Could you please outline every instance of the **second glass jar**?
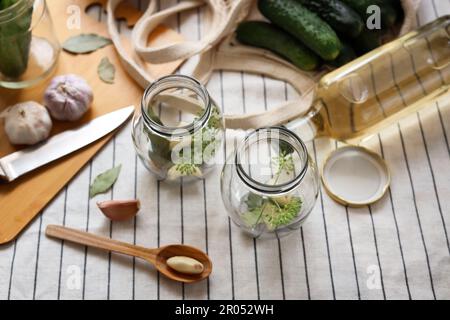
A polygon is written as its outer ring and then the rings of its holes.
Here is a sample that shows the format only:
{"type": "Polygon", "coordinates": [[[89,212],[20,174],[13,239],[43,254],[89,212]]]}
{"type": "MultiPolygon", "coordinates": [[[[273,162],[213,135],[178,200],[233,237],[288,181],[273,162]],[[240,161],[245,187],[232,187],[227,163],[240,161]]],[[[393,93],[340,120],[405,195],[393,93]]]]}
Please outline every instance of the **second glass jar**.
{"type": "Polygon", "coordinates": [[[224,131],[224,121],[220,109],[210,96],[205,87],[196,80],[190,77],[179,75],[172,75],[158,80],[146,89],[141,103],[141,107],[136,113],[133,120],[133,130],[132,135],[137,154],[147,169],[156,175],[158,179],[170,182],[187,182],[204,177],[215,163],[216,153],[223,143],[224,131]]]}
{"type": "Polygon", "coordinates": [[[317,166],[308,154],[306,146],[300,138],[292,132],[282,127],[271,127],[257,130],[247,136],[243,143],[227,161],[223,170],[221,184],[223,201],[233,222],[247,233],[256,238],[265,237],[278,237],[289,234],[298,229],[302,225],[313,209],[319,194],[319,180],[317,166]]]}

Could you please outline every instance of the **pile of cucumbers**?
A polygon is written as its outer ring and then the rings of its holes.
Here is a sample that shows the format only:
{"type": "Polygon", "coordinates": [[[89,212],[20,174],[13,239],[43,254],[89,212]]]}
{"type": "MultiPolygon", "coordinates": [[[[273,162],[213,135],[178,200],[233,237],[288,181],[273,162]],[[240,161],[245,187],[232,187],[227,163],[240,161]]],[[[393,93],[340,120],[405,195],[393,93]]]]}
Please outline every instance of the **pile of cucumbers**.
{"type": "Polygon", "coordinates": [[[315,70],[321,66],[323,62],[334,67],[339,67],[358,57],[380,46],[383,35],[388,31],[400,20],[403,13],[400,0],[258,0],[258,7],[260,11],[271,23],[260,21],[247,21],[240,24],[236,32],[238,41],[244,44],[267,49],[289,61],[302,70],[310,71],[315,70]],[[369,30],[365,24],[369,16],[366,9],[372,5],[377,5],[380,10],[381,29],[369,30]]]}

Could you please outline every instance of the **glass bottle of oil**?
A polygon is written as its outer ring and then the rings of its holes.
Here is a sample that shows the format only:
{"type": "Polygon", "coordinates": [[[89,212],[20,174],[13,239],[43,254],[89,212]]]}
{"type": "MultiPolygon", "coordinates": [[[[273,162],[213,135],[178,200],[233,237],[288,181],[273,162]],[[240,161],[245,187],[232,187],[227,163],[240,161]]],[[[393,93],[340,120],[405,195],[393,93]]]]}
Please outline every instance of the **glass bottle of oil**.
{"type": "Polygon", "coordinates": [[[327,136],[347,142],[355,142],[378,132],[385,127],[396,122],[406,115],[416,112],[421,108],[440,98],[450,101],[449,85],[450,81],[450,16],[445,16],[388,44],[323,77],[316,88],[314,103],[305,116],[288,123],[286,127],[295,132],[303,139],[307,141],[319,136],[327,136]]]}

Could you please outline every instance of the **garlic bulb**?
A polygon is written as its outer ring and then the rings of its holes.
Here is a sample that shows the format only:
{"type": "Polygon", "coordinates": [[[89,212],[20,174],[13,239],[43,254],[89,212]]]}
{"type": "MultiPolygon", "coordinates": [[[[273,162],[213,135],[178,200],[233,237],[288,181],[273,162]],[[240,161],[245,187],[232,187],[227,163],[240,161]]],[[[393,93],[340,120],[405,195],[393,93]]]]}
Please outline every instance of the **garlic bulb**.
{"type": "Polygon", "coordinates": [[[52,126],[52,122],[49,113],[45,107],[35,102],[30,101],[18,104],[9,108],[5,115],[5,123],[4,127],[10,142],[16,145],[33,145],[42,141],[49,137],[52,126]]]}
{"type": "Polygon", "coordinates": [[[92,90],[86,81],[81,77],[74,75],[62,75],[64,76],[59,76],[53,79],[46,91],[44,97],[45,104],[53,118],[63,121],[77,121],[85,114],[90,107],[93,101],[93,94],[92,90]]]}

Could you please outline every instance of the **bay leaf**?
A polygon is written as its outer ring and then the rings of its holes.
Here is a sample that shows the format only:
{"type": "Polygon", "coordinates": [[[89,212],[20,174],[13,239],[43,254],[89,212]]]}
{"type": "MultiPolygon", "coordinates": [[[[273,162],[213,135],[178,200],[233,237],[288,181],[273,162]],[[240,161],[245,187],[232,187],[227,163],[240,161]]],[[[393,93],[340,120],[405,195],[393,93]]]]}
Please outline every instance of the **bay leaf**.
{"type": "Polygon", "coordinates": [[[101,60],[101,61],[98,67],[98,74],[101,80],[106,83],[111,84],[113,84],[115,79],[115,74],[116,70],[114,65],[111,63],[107,57],[106,57],[101,60]]]}
{"type": "Polygon", "coordinates": [[[106,192],[111,189],[112,186],[114,185],[118,178],[122,167],[122,165],[120,165],[107,171],[101,174],[96,177],[93,183],[90,187],[90,198],[92,198],[99,194],[105,193],[106,192]]]}
{"type": "Polygon", "coordinates": [[[90,53],[109,45],[113,42],[109,39],[96,34],[90,33],[92,34],[81,34],[70,38],[65,41],[62,46],[64,50],[70,53],[77,54],[83,54],[90,53]]]}

